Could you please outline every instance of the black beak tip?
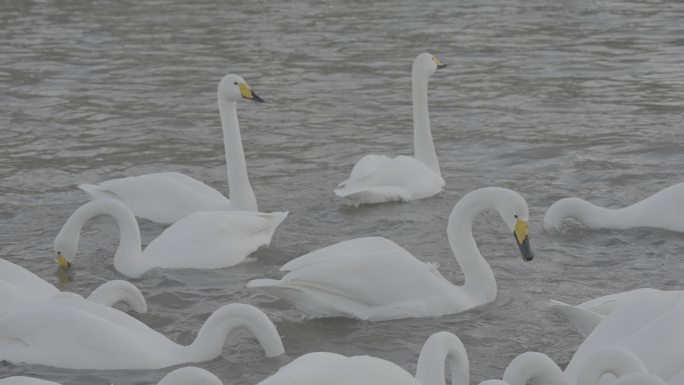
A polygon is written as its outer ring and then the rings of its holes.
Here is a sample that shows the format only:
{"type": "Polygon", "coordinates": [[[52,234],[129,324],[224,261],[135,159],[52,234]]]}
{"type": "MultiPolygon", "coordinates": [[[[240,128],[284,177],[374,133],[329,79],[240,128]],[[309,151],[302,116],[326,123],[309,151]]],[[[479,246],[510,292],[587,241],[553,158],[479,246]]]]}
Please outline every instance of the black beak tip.
{"type": "Polygon", "coordinates": [[[530,246],[529,239],[527,238],[526,237],[522,243],[523,244],[519,244],[519,248],[522,255],[524,261],[526,262],[531,261],[534,259],[534,255],[532,251],[530,246]]]}
{"type": "Polygon", "coordinates": [[[443,63],[438,65],[437,64],[437,69],[441,69],[446,67],[447,65],[443,63]]]}
{"type": "Polygon", "coordinates": [[[252,92],[252,100],[260,103],[264,103],[266,101],[256,94],[257,93],[252,92]]]}

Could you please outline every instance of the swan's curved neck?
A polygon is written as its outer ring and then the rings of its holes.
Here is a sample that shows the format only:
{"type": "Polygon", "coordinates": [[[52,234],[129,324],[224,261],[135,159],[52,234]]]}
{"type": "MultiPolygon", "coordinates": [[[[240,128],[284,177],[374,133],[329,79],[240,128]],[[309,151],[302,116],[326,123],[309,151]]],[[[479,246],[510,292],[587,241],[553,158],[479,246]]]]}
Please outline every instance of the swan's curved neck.
{"type": "Polygon", "coordinates": [[[57,243],[62,241],[71,242],[77,247],[81,229],[88,220],[99,215],[108,215],[114,218],[117,222],[120,234],[120,241],[114,259],[114,264],[116,269],[127,275],[140,275],[137,269],[141,259],[142,251],[140,233],[137,221],[130,209],[121,202],[111,199],[99,199],[87,203],[80,207],[74,212],[63,226],[55,241],[57,243]]]}
{"type": "Polygon", "coordinates": [[[244,328],[250,331],[257,339],[269,358],[284,353],[284,349],[279,335],[274,325],[265,314],[253,306],[235,303],[223,306],[214,312],[207,320],[201,328],[194,342],[190,345],[182,348],[186,353],[186,362],[198,362],[210,360],[221,354],[227,338],[234,329],[244,328]]]}
{"type": "Polygon", "coordinates": [[[480,253],[472,233],[472,225],[475,218],[478,214],[487,209],[496,209],[495,203],[498,197],[497,188],[484,188],[468,193],[456,204],[449,217],[447,228],[448,239],[453,253],[463,272],[465,279],[464,290],[477,297],[478,301],[483,303],[492,301],[496,298],[497,288],[495,278],[491,269],[480,253]]]}
{"type": "Polygon", "coordinates": [[[95,289],[87,298],[89,301],[99,303],[106,306],[111,307],[120,302],[124,303],[133,310],[139,313],[145,313],[147,310],[147,304],[142,294],[137,287],[127,281],[121,280],[113,280],[108,282],[107,282],[95,289]]]}
{"type": "Polygon", "coordinates": [[[249,211],[258,211],[257,207],[256,198],[249,182],[239,126],[238,122],[236,101],[223,100],[219,97],[218,103],[223,132],[224,145],[226,156],[228,181],[231,206],[233,209],[249,211]]]}
{"type": "Polygon", "coordinates": [[[544,354],[536,352],[526,352],[513,359],[504,372],[503,381],[511,385],[525,385],[530,382],[534,383],[545,384],[550,383],[560,385],[571,385],[572,383],[564,376],[563,372],[554,361],[544,354]]]}
{"type": "Polygon", "coordinates": [[[604,374],[611,374],[619,378],[627,374],[634,372],[641,372],[646,373],[648,371],[641,359],[632,352],[620,347],[614,346],[600,349],[591,354],[585,361],[578,376],[578,384],[597,385],[604,374]]]}
{"type": "Polygon", "coordinates": [[[439,175],[441,175],[440,169],[431,133],[428,108],[428,77],[420,73],[414,68],[412,72],[412,88],[413,110],[414,136],[414,157],[422,162],[439,175]]]}
{"type": "Polygon", "coordinates": [[[614,228],[618,229],[628,227],[631,222],[631,212],[630,207],[619,209],[609,209],[597,206],[593,204],[578,198],[565,198],[556,202],[548,209],[544,220],[545,224],[554,227],[559,227],[565,218],[572,218],[592,228],[614,228]]]}
{"type": "Polygon", "coordinates": [[[212,373],[197,367],[187,366],[175,370],[163,377],[157,385],[184,385],[191,384],[214,385],[223,385],[222,381],[212,373]]]}
{"type": "Polygon", "coordinates": [[[446,332],[440,332],[434,334],[428,338],[421,351],[418,360],[417,369],[415,378],[423,385],[446,385],[445,372],[445,363],[447,363],[451,374],[451,384],[469,384],[469,362],[466,350],[462,343],[457,337],[450,333],[446,332]]]}

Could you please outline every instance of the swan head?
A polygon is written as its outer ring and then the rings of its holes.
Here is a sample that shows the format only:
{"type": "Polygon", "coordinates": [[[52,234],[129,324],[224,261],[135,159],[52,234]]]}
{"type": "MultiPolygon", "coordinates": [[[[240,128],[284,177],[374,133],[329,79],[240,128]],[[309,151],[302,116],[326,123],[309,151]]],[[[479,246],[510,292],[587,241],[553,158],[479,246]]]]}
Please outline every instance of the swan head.
{"type": "Polygon", "coordinates": [[[419,74],[428,77],[435,73],[437,69],[443,68],[446,66],[440,59],[433,55],[428,53],[422,53],[417,56],[413,63],[412,70],[414,74],[419,74]]]}
{"type": "Polygon", "coordinates": [[[528,232],[530,227],[528,226],[529,214],[528,207],[523,197],[515,191],[507,190],[511,193],[506,194],[506,199],[500,200],[497,205],[497,209],[503,221],[513,233],[516,242],[525,261],[531,261],[534,257],[531,249],[528,232]]]}
{"type": "Polygon", "coordinates": [[[220,101],[236,101],[242,99],[246,99],[258,102],[264,102],[264,100],[255,93],[249,85],[241,76],[230,74],[225,76],[219,83],[217,93],[220,101]]]}
{"type": "Polygon", "coordinates": [[[71,266],[70,260],[76,255],[78,244],[78,234],[73,237],[68,237],[63,235],[61,231],[55,239],[54,246],[54,250],[56,257],[56,261],[60,269],[64,270],[68,270],[71,266]]]}

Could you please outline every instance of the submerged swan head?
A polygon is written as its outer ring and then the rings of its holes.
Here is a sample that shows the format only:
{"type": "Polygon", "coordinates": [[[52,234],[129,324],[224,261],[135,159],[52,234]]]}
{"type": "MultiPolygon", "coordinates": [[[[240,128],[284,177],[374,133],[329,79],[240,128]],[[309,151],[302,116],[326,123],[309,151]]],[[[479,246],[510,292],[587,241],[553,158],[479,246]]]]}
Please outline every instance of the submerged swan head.
{"type": "Polygon", "coordinates": [[[219,83],[217,93],[220,101],[237,101],[242,98],[259,102],[264,102],[264,100],[255,93],[249,85],[241,76],[230,74],[225,76],[219,83]]]}
{"type": "Polygon", "coordinates": [[[426,77],[428,77],[435,73],[437,69],[443,68],[446,66],[440,59],[433,55],[428,53],[422,53],[416,57],[413,63],[412,70],[413,74],[421,74],[426,77]]]}

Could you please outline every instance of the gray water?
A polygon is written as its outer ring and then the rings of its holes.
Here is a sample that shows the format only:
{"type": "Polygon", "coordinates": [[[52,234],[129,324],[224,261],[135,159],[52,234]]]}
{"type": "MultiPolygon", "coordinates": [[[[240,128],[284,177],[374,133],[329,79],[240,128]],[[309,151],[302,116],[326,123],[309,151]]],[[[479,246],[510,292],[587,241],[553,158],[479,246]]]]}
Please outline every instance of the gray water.
{"type": "MultiPolygon", "coordinates": [[[[321,351],[382,357],[413,372],[422,342],[435,331],[450,330],[463,340],[469,353],[473,383],[500,376],[511,358],[527,350],[542,351],[564,366],[582,339],[566,322],[547,308],[548,298],[577,303],[596,296],[641,287],[681,290],[684,244],[681,234],[655,230],[591,231],[572,225],[562,234],[545,233],[541,225],[545,209],[561,197],[578,196],[603,206],[623,207],[684,179],[684,3],[676,1],[510,1],[506,0],[330,2],[304,1],[52,1],[2,0],[0,10],[0,256],[21,265],[64,290],[85,294],[107,280],[124,278],[111,266],[118,235],[113,220],[99,217],[85,228],[72,282],[59,283],[51,245],[63,221],[88,198],[75,185],[156,171],[180,171],[227,192],[224,154],[215,96],[217,82],[227,73],[241,74],[268,103],[240,103],[239,114],[250,178],[262,211],[290,211],[269,247],[255,252],[253,262],[218,270],[154,270],[132,281],[142,289],[151,309],[139,319],[179,343],[189,344],[208,315],[224,303],[241,302],[259,306],[275,321],[286,348],[286,356],[267,359],[246,332],[230,338],[221,357],[201,364],[229,384],[255,384],[304,352],[321,351]],[[250,278],[281,276],[277,268],[294,257],[342,240],[373,234],[392,239],[423,260],[438,263],[444,276],[459,285],[463,278],[448,246],[445,230],[448,213],[459,198],[475,188],[492,185],[515,189],[528,200],[534,261],[523,264],[512,236],[494,212],[481,215],[474,226],[476,241],[496,275],[500,294],[493,304],[452,316],[372,323],[339,318],[308,320],[285,303],[243,287],[250,278]],[[439,56],[448,66],[431,77],[429,101],[433,133],[447,189],[438,196],[410,203],[348,208],[331,192],[364,153],[411,154],[410,64],[424,50],[439,56]]],[[[171,370],[80,371],[1,363],[0,375],[31,375],[68,384],[152,384],[171,370]]],[[[142,238],[148,243],[164,227],[141,219],[142,238]]]]}

